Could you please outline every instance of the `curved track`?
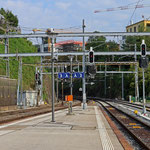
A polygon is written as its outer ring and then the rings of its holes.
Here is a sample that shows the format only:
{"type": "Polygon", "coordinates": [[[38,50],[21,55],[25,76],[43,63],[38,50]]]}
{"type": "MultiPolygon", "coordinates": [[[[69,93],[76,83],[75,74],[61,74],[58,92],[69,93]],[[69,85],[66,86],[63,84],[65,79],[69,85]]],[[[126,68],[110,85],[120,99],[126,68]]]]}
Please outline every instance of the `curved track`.
{"type": "MultiPolygon", "coordinates": [[[[113,102],[121,104],[132,107],[140,109],[143,109],[142,103],[140,104],[130,103],[126,101],[121,101],[117,100],[116,102],[116,100],[114,101],[113,102]]],[[[146,106],[146,110],[150,112],[150,107],[148,106],[146,106]]]]}
{"type": "Polygon", "coordinates": [[[125,113],[119,110],[110,104],[106,102],[101,102],[98,100],[94,100],[96,101],[100,104],[101,104],[104,109],[116,120],[118,120],[116,121],[120,123],[119,124],[125,128],[127,132],[131,134],[134,139],[145,149],[150,149],[150,126],[138,120],[132,116],[128,115],[130,114],[125,114],[125,113]]]}
{"type": "MultiPolygon", "coordinates": [[[[98,100],[106,102],[105,101],[115,102],[113,103],[121,104],[127,106],[133,107],[134,108],[143,109],[143,106],[141,102],[141,104],[129,103],[128,101],[124,101],[112,99],[108,99],[98,98],[94,98],[94,100],[98,100]]],[[[146,106],[146,109],[149,113],[150,111],[150,106],[146,106]]]]}

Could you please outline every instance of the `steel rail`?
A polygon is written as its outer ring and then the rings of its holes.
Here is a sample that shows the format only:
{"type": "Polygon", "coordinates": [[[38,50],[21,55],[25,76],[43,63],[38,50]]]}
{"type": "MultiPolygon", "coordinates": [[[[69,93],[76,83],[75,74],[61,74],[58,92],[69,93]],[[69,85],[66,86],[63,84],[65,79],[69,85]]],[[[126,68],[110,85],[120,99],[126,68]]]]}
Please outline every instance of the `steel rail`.
{"type": "MultiPolygon", "coordinates": [[[[112,101],[116,103],[117,103],[128,106],[135,108],[143,109],[143,105],[131,103],[123,101],[112,101]]],[[[150,107],[148,106],[146,106],[146,110],[149,111],[150,111],[150,107]]]]}
{"type": "MultiPolygon", "coordinates": [[[[111,114],[111,117],[112,115],[114,119],[115,118],[122,126],[123,127],[127,130],[125,131],[128,131],[133,137],[140,145],[141,146],[145,148],[145,149],[149,149],[150,148],[149,145],[146,144],[148,143],[142,140],[140,140],[142,139],[138,137],[138,134],[134,134],[136,133],[128,127],[130,126],[126,126],[126,124],[125,124],[112,112],[101,103],[101,104],[105,110],[111,114]]],[[[131,123],[133,119],[134,120],[140,124],[141,126],[142,124],[141,129],[143,130],[141,131],[146,130],[145,127],[149,129],[150,129],[150,126],[136,118],[126,113],[121,110],[118,109],[110,104],[106,102],[105,103],[107,104],[118,111],[120,113],[121,111],[121,114],[125,114],[128,118],[129,119],[131,119],[131,123]]],[[[96,101],[99,103],[101,102],[96,101]]],[[[145,136],[141,135],[142,136],[144,137],[145,136]]],[[[148,136],[147,134],[146,136],[148,136]]]]}

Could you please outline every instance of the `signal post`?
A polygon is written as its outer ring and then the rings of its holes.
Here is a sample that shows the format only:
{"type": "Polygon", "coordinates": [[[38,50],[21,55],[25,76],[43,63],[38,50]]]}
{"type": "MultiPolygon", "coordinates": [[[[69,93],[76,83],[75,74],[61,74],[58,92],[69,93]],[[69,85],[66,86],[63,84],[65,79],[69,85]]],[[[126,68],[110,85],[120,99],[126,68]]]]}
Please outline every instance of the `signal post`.
{"type": "Polygon", "coordinates": [[[145,79],[144,72],[145,70],[148,66],[148,58],[146,56],[146,47],[145,40],[142,40],[141,49],[141,57],[139,61],[139,65],[141,69],[142,67],[143,79],[143,114],[146,114],[146,109],[145,104],[146,106],[145,92],[145,79]]]}
{"type": "Polygon", "coordinates": [[[95,78],[94,77],[96,73],[95,61],[94,58],[95,60],[94,52],[92,47],[90,47],[89,56],[89,66],[87,68],[87,72],[90,76],[91,78],[95,78]]]}

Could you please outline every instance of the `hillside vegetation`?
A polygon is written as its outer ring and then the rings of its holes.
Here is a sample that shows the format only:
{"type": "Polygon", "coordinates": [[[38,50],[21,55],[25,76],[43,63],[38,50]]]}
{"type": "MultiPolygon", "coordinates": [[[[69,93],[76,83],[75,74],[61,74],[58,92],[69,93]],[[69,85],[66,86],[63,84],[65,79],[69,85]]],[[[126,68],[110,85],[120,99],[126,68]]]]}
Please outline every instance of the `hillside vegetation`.
{"type": "MultiPolygon", "coordinates": [[[[31,64],[40,62],[40,58],[34,57],[25,57],[27,58],[22,58],[24,64],[23,65],[23,89],[26,90],[31,88],[34,89],[35,83],[35,66],[31,65],[25,65],[27,64],[31,64]]],[[[16,39],[16,38],[14,39],[9,39],[9,53],[31,53],[37,52],[37,49],[33,46],[31,42],[26,39],[20,38],[16,39]]],[[[14,79],[18,79],[18,72],[19,62],[20,61],[16,60],[20,58],[10,58],[10,78],[14,79]]],[[[1,59],[0,64],[0,75],[6,75],[6,63],[5,59],[1,59]]],[[[4,53],[4,44],[0,44],[0,53],[4,53]]]]}
{"type": "MultiPolygon", "coordinates": [[[[25,90],[34,89],[35,87],[35,66],[31,65],[25,65],[27,64],[31,64],[40,62],[40,58],[30,57],[25,57],[27,58],[22,58],[24,64],[23,65],[23,89],[25,90]]],[[[32,53],[37,52],[37,48],[33,45],[32,46],[32,42],[31,42],[25,38],[11,38],[13,39],[9,39],[9,53],[32,53]]],[[[8,32],[13,32],[14,27],[18,27],[18,23],[19,21],[16,15],[13,14],[10,10],[6,10],[2,8],[0,10],[0,14],[4,17],[1,21],[0,27],[4,29],[4,30],[0,30],[0,34],[6,34],[4,31],[5,29],[8,33],[7,34],[11,34],[8,32]]],[[[19,58],[10,58],[10,64],[9,62],[10,68],[10,78],[14,79],[18,79],[18,72],[19,62],[19,58]]],[[[0,58],[0,75],[6,75],[6,62],[5,58],[0,58]]],[[[0,53],[5,53],[5,47],[4,43],[5,43],[4,39],[1,39],[0,42],[0,53]]]]}

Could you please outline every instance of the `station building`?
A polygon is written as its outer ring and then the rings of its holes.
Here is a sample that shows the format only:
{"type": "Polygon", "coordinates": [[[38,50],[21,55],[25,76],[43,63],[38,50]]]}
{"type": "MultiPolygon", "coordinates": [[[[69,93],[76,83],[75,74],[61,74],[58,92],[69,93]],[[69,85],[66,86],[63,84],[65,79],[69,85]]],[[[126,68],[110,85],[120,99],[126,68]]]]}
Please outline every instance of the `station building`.
{"type": "Polygon", "coordinates": [[[80,41],[69,40],[65,41],[57,42],[55,45],[55,47],[57,50],[58,51],[68,52],[73,51],[78,51],[82,49],[83,43],[80,41]]]}
{"type": "Polygon", "coordinates": [[[150,20],[144,20],[137,22],[133,24],[134,23],[130,24],[132,25],[126,26],[126,32],[150,32],[150,20]]]}

